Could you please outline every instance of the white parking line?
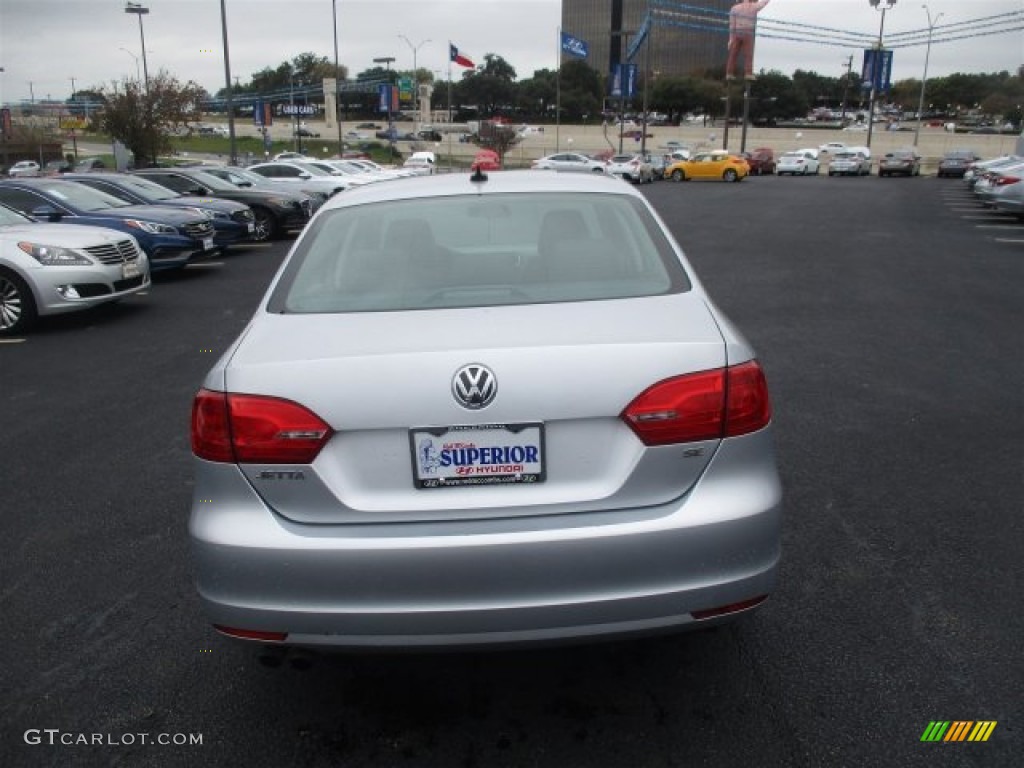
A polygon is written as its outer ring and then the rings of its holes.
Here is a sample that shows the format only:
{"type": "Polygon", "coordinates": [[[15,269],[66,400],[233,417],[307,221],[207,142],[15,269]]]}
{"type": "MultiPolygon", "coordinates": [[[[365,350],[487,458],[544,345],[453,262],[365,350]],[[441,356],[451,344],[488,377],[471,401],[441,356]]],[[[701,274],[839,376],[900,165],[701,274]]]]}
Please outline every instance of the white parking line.
{"type": "Polygon", "coordinates": [[[983,229],[996,229],[1019,230],[1024,230],[1024,225],[1008,225],[984,224],[975,225],[976,228],[983,229]]]}
{"type": "Polygon", "coordinates": [[[969,215],[961,216],[962,219],[967,220],[976,220],[999,221],[1006,221],[1007,217],[996,214],[983,214],[979,215],[969,215]]]}
{"type": "Polygon", "coordinates": [[[273,247],[273,243],[250,243],[248,244],[244,244],[237,246],[241,250],[246,250],[256,248],[269,248],[273,247]]]}
{"type": "Polygon", "coordinates": [[[1017,244],[1024,244],[1024,239],[1018,239],[998,238],[994,238],[995,242],[1017,244]]]}
{"type": "Polygon", "coordinates": [[[190,263],[186,265],[185,269],[196,268],[218,268],[224,266],[224,262],[204,262],[200,263],[190,263]]]}
{"type": "Polygon", "coordinates": [[[15,344],[23,342],[27,340],[24,338],[0,338],[0,344],[15,344]]]}

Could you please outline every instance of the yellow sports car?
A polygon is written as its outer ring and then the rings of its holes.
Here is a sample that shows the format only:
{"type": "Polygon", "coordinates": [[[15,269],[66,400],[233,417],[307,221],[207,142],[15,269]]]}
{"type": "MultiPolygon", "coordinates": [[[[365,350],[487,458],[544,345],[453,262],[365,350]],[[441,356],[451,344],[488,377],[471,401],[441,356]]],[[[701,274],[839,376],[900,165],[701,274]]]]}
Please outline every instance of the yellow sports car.
{"type": "Polygon", "coordinates": [[[748,164],[743,158],[730,154],[722,149],[708,152],[699,152],[688,160],[682,160],[674,162],[665,168],[664,177],[673,181],[688,181],[692,179],[711,179],[738,182],[745,178],[749,173],[750,169],[748,164]]]}

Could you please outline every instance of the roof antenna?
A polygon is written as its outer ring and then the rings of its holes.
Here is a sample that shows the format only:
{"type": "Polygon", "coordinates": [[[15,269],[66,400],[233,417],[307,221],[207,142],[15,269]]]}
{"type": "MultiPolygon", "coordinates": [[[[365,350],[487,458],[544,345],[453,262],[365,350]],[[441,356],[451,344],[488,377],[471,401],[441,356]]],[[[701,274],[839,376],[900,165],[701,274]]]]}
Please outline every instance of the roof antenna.
{"type": "Polygon", "coordinates": [[[473,173],[470,178],[471,183],[480,183],[488,181],[488,176],[484,173],[478,164],[475,168],[473,173]]]}

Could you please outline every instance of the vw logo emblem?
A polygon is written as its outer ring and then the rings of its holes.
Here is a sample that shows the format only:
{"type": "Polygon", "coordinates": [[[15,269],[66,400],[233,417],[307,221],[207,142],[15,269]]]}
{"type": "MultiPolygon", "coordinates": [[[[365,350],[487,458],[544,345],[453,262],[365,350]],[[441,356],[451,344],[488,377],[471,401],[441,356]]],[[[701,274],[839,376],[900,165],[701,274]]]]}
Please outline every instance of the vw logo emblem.
{"type": "Polygon", "coordinates": [[[471,410],[483,409],[493,401],[497,393],[497,383],[496,378],[491,370],[485,366],[478,364],[469,364],[461,368],[456,372],[452,382],[452,392],[457,402],[464,407],[471,410]]]}

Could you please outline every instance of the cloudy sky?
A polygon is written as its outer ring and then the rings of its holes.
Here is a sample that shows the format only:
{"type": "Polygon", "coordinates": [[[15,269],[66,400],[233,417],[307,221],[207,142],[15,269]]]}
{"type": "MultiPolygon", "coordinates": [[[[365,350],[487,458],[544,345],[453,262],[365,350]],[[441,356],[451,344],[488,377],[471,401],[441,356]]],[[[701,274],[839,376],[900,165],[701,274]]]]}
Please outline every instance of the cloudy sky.
{"type": "MultiPolygon", "coordinates": [[[[559,0],[337,0],[339,59],[354,74],[373,66],[373,57],[393,56],[398,69],[412,69],[414,46],[417,66],[435,70],[442,79],[447,69],[448,39],[479,63],[485,53],[495,53],[506,59],[523,79],[538,69],[556,67],[556,36],[562,10],[559,0]]],[[[134,75],[141,50],[137,16],[125,14],[123,0],[0,0],[0,101],[69,97],[72,77],[81,89],[134,75]]],[[[232,73],[244,82],[255,72],[308,50],[333,60],[332,0],[226,0],[232,73]]],[[[219,0],[143,0],[151,12],[143,19],[150,74],[163,67],[182,79],[193,79],[213,93],[225,84],[219,0]]],[[[933,44],[928,75],[1015,70],[1024,63],[1024,30],[933,44]]],[[[774,0],[762,13],[761,19],[877,36],[881,17],[865,0],[774,0]]],[[[789,75],[797,67],[831,76],[842,75],[845,58],[855,49],[819,43],[764,37],[758,41],[756,68],[777,69],[789,75]]],[[[937,41],[944,26],[1024,9],[1024,0],[926,0],[933,19],[942,12],[934,35],[937,41]]],[[[886,15],[885,36],[927,29],[928,18],[920,0],[904,0],[886,15]]],[[[893,79],[920,78],[924,65],[924,44],[896,50],[893,79]]],[[[859,68],[859,54],[855,54],[854,69],[859,68]]],[[[696,7],[702,0],[685,0],[696,7]]]]}

